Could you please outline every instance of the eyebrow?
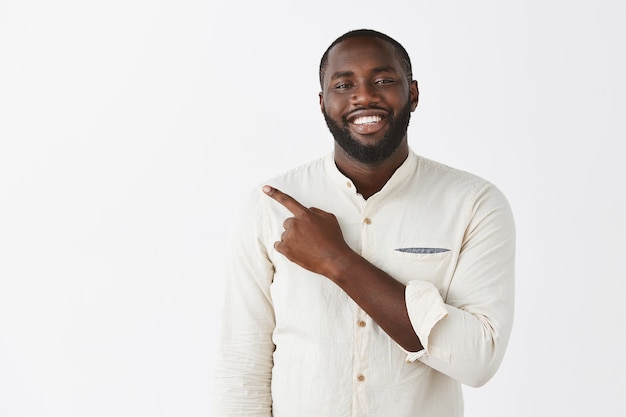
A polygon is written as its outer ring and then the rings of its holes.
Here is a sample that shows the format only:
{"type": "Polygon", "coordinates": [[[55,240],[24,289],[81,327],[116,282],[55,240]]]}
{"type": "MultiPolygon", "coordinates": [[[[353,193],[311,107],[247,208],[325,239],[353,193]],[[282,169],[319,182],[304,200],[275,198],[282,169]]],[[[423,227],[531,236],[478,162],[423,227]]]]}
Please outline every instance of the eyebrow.
{"type": "MultiPolygon", "coordinates": [[[[396,72],[395,68],[389,65],[386,66],[376,67],[371,70],[371,72],[375,74],[385,72],[396,72]]],[[[331,77],[331,79],[339,78],[344,77],[349,77],[354,75],[354,71],[338,71],[334,73],[333,73],[331,77]]]]}
{"type": "Polygon", "coordinates": [[[351,71],[339,71],[332,74],[331,79],[339,78],[344,77],[349,77],[355,74],[351,71]]]}

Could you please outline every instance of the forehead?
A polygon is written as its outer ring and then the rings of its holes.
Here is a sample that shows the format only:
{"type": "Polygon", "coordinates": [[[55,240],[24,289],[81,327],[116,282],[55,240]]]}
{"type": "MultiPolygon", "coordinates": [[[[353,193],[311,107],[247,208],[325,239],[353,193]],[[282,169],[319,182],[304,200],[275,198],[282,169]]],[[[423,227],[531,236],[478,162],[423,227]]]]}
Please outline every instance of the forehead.
{"type": "Polygon", "coordinates": [[[367,71],[373,68],[386,67],[401,71],[401,63],[392,45],[384,40],[372,37],[356,37],[349,38],[337,44],[329,51],[326,75],[329,76],[336,72],[344,72],[367,71]]]}

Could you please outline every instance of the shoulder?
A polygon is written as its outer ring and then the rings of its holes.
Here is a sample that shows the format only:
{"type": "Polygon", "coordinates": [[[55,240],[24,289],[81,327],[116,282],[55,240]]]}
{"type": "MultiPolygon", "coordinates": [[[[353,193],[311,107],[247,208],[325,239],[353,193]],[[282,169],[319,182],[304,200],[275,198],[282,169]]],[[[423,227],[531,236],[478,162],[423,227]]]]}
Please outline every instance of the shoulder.
{"type": "Polygon", "coordinates": [[[308,183],[314,181],[318,181],[323,177],[325,169],[326,163],[330,155],[324,156],[298,166],[267,179],[263,184],[268,184],[280,188],[282,187],[283,191],[295,187],[299,187],[304,183],[308,183]]]}
{"type": "Polygon", "coordinates": [[[481,188],[490,183],[486,179],[467,171],[452,167],[443,163],[417,155],[417,171],[419,176],[422,181],[431,181],[439,185],[444,184],[448,186],[453,186],[474,189],[481,188]]]}
{"type": "MultiPolygon", "coordinates": [[[[329,161],[332,161],[332,155],[327,155],[300,165],[267,179],[256,187],[257,192],[263,194],[262,189],[262,185],[269,185],[280,190],[306,205],[315,205],[320,196],[327,193],[331,179],[328,171],[329,161]]],[[[267,196],[262,200],[267,200],[267,196]]]]}
{"type": "Polygon", "coordinates": [[[243,210],[253,210],[260,206],[264,206],[269,200],[262,190],[263,185],[270,185],[288,194],[297,199],[316,190],[321,186],[323,187],[327,177],[326,172],[329,157],[333,157],[327,155],[305,163],[256,183],[252,188],[244,192],[243,203],[243,210]]]}
{"type": "Polygon", "coordinates": [[[479,202],[483,202],[487,201],[496,206],[508,207],[508,202],[502,191],[492,182],[476,174],[460,169],[452,167],[443,163],[426,158],[422,156],[416,155],[417,161],[416,173],[417,187],[421,190],[427,189],[434,194],[447,201],[459,199],[467,205],[473,205],[479,202]]]}

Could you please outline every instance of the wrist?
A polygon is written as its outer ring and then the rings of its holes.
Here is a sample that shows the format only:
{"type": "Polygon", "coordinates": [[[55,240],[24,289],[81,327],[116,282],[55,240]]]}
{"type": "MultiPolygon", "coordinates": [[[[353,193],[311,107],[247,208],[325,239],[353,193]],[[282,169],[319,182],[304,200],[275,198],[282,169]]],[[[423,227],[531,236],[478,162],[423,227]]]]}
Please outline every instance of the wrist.
{"type": "Polygon", "coordinates": [[[341,287],[343,282],[358,274],[359,264],[365,261],[360,255],[350,249],[349,249],[339,256],[333,258],[333,260],[326,263],[324,276],[325,276],[341,287]]]}

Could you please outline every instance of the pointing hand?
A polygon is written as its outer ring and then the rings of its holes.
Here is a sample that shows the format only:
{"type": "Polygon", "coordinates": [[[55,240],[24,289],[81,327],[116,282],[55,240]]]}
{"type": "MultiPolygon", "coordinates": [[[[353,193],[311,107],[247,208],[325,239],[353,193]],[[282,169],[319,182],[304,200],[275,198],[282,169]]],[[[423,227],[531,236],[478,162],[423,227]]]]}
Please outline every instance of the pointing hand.
{"type": "Polygon", "coordinates": [[[289,210],[294,215],[283,222],[284,231],[280,241],[275,242],[274,246],[277,251],[285,256],[290,260],[306,269],[329,277],[332,270],[333,263],[341,260],[343,256],[352,252],[343,237],[338,221],[334,215],[317,208],[307,208],[289,195],[275,188],[266,185],[262,188],[265,193],[289,210]]]}

